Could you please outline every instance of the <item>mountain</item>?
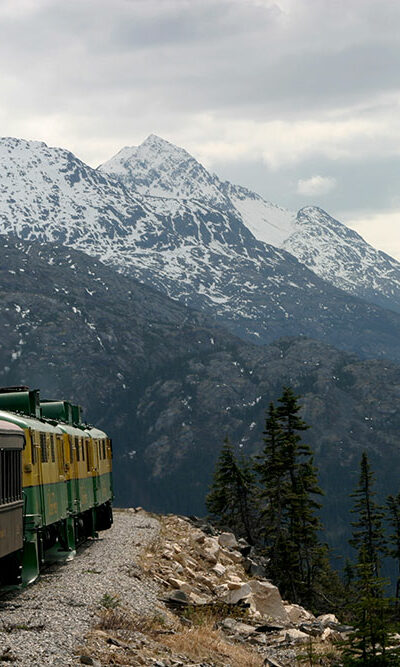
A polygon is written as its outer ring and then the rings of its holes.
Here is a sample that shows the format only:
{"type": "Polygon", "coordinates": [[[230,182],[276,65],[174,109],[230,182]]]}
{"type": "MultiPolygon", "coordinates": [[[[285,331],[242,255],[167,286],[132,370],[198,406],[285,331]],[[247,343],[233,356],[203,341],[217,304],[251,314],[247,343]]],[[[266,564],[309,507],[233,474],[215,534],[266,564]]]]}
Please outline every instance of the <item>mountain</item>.
{"type": "Polygon", "coordinates": [[[381,494],[397,493],[400,474],[400,367],[388,361],[362,360],[320,342],[304,338],[282,339],[268,346],[252,345],[234,337],[208,320],[202,313],[193,311],[82,253],[62,246],[0,236],[0,320],[3,328],[0,344],[0,384],[23,384],[40,387],[44,398],[64,397],[84,405],[86,419],[109,431],[114,441],[115,485],[118,505],[143,504],[150,509],[188,513],[203,513],[203,501],[222,439],[228,433],[238,449],[252,454],[261,448],[265,408],[280,395],[284,383],[302,395],[303,416],[312,426],[306,437],[315,450],[322,485],[325,490],[324,515],[332,544],[342,543],[348,526],[348,494],[355,485],[361,451],[367,450],[377,474],[381,494]]]}
{"type": "MultiPolygon", "coordinates": [[[[203,311],[234,334],[259,343],[270,342],[281,336],[303,335],[319,339],[363,356],[400,359],[399,327],[400,316],[355,298],[334,287],[301,264],[292,254],[257,240],[242,221],[233,205],[223,206],[223,199],[228,197],[228,185],[220,195],[216,192],[216,177],[211,176],[183,150],[174,148],[166,168],[156,167],[159,173],[158,190],[164,190],[174,180],[182,193],[191,194],[196,190],[214,193],[215,207],[202,200],[156,196],[128,187],[128,182],[89,167],[65,150],[16,139],[5,139],[0,142],[0,232],[16,234],[23,239],[57,242],[83,251],[182,302],[203,311]],[[181,180],[170,166],[177,161],[185,165],[181,180]]],[[[142,185],[144,189],[144,174],[158,149],[159,139],[150,138],[141,146],[142,185]]]]}
{"type": "Polygon", "coordinates": [[[217,176],[209,174],[198,162],[185,151],[154,135],[150,135],[139,147],[124,148],[116,156],[99,167],[102,173],[112,174],[128,187],[143,194],[200,201],[224,210],[228,210],[242,221],[258,240],[286,250],[316,274],[333,285],[353,295],[400,312],[400,263],[366,243],[363,238],[316,206],[303,207],[297,214],[269,202],[246,188],[221,181],[217,176]]]}

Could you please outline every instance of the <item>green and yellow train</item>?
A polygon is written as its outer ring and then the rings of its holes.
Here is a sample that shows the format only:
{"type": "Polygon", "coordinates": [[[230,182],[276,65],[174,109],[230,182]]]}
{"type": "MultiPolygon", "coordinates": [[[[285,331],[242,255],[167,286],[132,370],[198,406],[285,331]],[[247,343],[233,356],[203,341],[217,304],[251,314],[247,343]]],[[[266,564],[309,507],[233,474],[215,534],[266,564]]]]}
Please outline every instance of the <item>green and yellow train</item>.
{"type": "Polygon", "coordinates": [[[0,388],[0,584],[30,583],[36,578],[45,559],[58,558],[74,554],[77,545],[88,537],[95,537],[98,531],[109,528],[112,524],[112,445],[107,433],[82,423],[80,407],[66,401],[40,400],[39,391],[23,387],[0,388]]]}

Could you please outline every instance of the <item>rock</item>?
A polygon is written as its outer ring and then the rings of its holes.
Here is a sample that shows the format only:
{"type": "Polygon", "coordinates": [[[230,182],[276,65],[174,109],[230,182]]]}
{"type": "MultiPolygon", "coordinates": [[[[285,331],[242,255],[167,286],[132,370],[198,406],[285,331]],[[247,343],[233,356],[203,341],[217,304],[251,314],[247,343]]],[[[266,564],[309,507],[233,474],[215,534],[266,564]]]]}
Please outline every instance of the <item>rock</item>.
{"type": "Polygon", "coordinates": [[[241,553],[235,550],[230,551],[224,550],[224,554],[231,562],[235,563],[239,563],[243,561],[243,557],[241,553]]]}
{"type": "Polygon", "coordinates": [[[250,585],[247,583],[242,585],[239,589],[229,590],[226,594],[221,597],[223,601],[229,604],[235,604],[241,600],[251,595],[251,590],[250,585]]]}
{"type": "MultiPolygon", "coordinates": [[[[310,621],[315,620],[314,615],[310,612],[309,612],[299,605],[295,604],[285,604],[284,606],[287,613],[291,622],[295,624],[299,623],[303,621],[310,621]]],[[[320,620],[320,618],[317,619],[320,620]]]]}
{"type": "Polygon", "coordinates": [[[224,575],[226,571],[226,567],[221,564],[222,563],[218,563],[212,568],[212,572],[213,572],[219,577],[223,576],[224,575]]]}
{"type": "Polygon", "coordinates": [[[315,637],[320,636],[323,632],[324,629],[322,624],[318,621],[314,621],[312,622],[304,622],[300,624],[299,629],[306,633],[315,637]]]}
{"type": "Polygon", "coordinates": [[[285,635],[285,641],[287,641],[293,643],[303,643],[308,642],[310,638],[308,634],[301,631],[301,630],[295,628],[291,628],[289,629],[284,631],[285,635]]]}
{"type": "Polygon", "coordinates": [[[249,636],[255,632],[255,630],[254,626],[241,622],[237,622],[235,628],[235,632],[236,634],[245,635],[249,636]]]}
{"type": "Polygon", "coordinates": [[[331,628],[329,627],[325,627],[325,628],[320,636],[321,640],[325,641],[329,639],[337,639],[340,635],[331,628]]]}
{"type": "Polygon", "coordinates": [[[219,545],[223,547],[228,547],[235,548],[239,545],[234,534],[228,532],[224,532],[219,535],[218,540],[219,545]]]}
{"type": "Polygon", "coordinates": [[[336,616],[333,614],[325,614],[317,617],[317,620],[321,623],[323,627],[327,627],[328,626],[332,623],[334,624],[338,624],[338,620],[336,616]]]}
{"type": "Polygon", "coordinates": [[[215,538],[207,537],[204,543],[203,556],[210,562],[214,564],[218,563],[218,557],[220,549],[218,542],[215,538]]]}
{"type": "Polygon", "coordinates": [[[101,667],[101,663],[98,661],[89,656],[85,655],[81,655],[80,658],[80,663],[83,664],[87,665],[91,665],[94,667],[101,667]]]}
{"type": "Polygon", "coordinates": [[[233,579],[234,578],[231,579],[226,581],[226,585],[228,586],[228,589],[233,590],[239,589],[243,583],[243,581],[237,578],[233,579]]]}
{"type": "Polygon", "coordinates": [[[250,609],[257,611],[263,616],[279,620],[284,622],[288,622],[289,618],[282,601],[278,588],[269,582],[255,580],[248,583],[251,591],[250,609]]]}
{"type": "Polygon", "coordinates": [[[225,583],[215,587],[214,591],[216,596],[220,598],[221,598],[226,594],[228,593],[229,589],[226,583],[225,583]]]}
{"type": "Polygon", "coordinates": [[[178,579],[174,577],[170,577],[169,576],[168,581],[175,589],[181,589],[184,584],[185,586],[185,582],[182,580],[178,579]]]}
{"type": "Polygon", "coordinates": [[[162,600],[168,604],[172,604],[174,606],[184,606],[189,603],[189,599],[185,592],[180,590],[170,592],[167,597],[162,600]]]}
{"type": "Polygon", "coordinates": [[[268,656],[266,656],[264,660],[264,665],[267,667],[283,667],[282,663],[278,662],[275,658],[268,656]]]}
{"type": "Polygon", "coordinates": [[[280,632],[278,631],[284,630],[284,626],[280,624],[272,623],[266,623],[255,628],[255,631],[260,633],[273,632],[280,632]]]}
{"type": "Polygon", "coordinates": [[[192,591],[188,594],[188,595],[191,602],[195,604],[196,605],[202,605],[206,604],[210,602],[210,598],[203,597],[192,591]]]}
{"type": "MultiPolygon", "coordinates": [[[[266,571],[264,567],[260,564],[256,563],[255,561],[248,557],[247,556],[244,560],[243,566],[246,572],[250,575],[254,577],[266,577],[266,571]]],[[[242,549],[241,551],[244,556],[242,549]]]]}
{"type": "Polygon", "coordinates": [[[237,624],[237,622],[235,619],[228,617],[221,622],[222,627],[228,630],[234,631],[235,628],[237,624]]]}
{"type": "Polygon", "coordinates": [[[281,621],[288,622],[289,618],[287,614],[278,589],[268,581],[250,581],[249,584],[252,595],[250,601],[250,610],[259,611],[261,615],[281,621]]]}

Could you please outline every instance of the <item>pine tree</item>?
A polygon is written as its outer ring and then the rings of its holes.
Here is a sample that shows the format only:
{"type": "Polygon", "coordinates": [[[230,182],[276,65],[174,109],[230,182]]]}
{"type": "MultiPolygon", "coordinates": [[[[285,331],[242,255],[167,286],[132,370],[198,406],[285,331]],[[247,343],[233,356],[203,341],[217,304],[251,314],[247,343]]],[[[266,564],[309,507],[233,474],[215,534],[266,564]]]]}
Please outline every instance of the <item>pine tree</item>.
{"type": "Polygon", "coordinates": [[[270,404],[266,422],[263,453],[257,459],[255,466],[260,482],[261,490],[260,494],[264,505],[263,514],[266,551],[270,558],[270,575],[278,585],[283,595],[290,598],[294,601],[311,602],[316,581],[326,561],[326,548],[320,544],[318,533],[321,527],[317,512],[320,506],[315,497],[322,494],[317,482],[317,474],[311,448],[301,440],[299,433],[309,428],[299,415],[301,407],[298,403],[298,398],[291,389],[286,387],[279,401],[280,405],[276,408],[270,404]]]}
{"type": "Polygon", "coordinates": [[[374,485],[374,475],[371,469],[366,452],[363,452],[361,460],[359,482],[355,491],[351,496],[355,501],[352,513],[357,515],[358,519],[351,524],[354,529],[352,538],[349,542],[352,547],[357,550],[358,556],[358,562],[362,565],[366,563],[370,564],[374,576],[379,577],[381,564],[381,559],[385,549],[385,540],[383,530],[382,522],[384,515],[382,509],[374,500],[375,494],[373,489],[374,485]]]}
{"type": "Polygon", "coordinates": [[[216,466],[210,491],[206,498],[206,506],[208,511],[219,525],[230,528],[236,535],[245,537],[252,544],[253,542],[253,525],[255,492],[254,487],[254,476],[249,462],[243,457],[238,460],[234,453],[233,447],[228,438],[225,438],[216,466]]]}
{"type": "Polygon", "coordinates": [[[390,627],[389,603],[384,594],[385,583],[380,576],[381,561],[385,548],[385,542],[382,525],[383,513],[381,507],[374,501],[374,476],[365,451],[362,455],[359,481],[355,492],[351,495],[355,500],[353,511],[357,516],[357,520],[351,523],[354,529],[352,538],[349,542],[357,551],[357,563],[355,569],[354,599],[350,609],[356,629],[350,638],[350,643],[344,654],[344,665],[385,665],[397,664],[398,656],[393,652],[388,653],[386,649],[390,627]]]}
{"type": "Polygon", "coordinates": [[[392,529],[392,531],[389,537],[389,541],[388,554],[397,561],[397,576],[395,598],[396,613],[399,613],[400,593],[400,493],[396,496],[390,495],[387,499],[387,504],[389,519],[389,523],[392,529]]]}

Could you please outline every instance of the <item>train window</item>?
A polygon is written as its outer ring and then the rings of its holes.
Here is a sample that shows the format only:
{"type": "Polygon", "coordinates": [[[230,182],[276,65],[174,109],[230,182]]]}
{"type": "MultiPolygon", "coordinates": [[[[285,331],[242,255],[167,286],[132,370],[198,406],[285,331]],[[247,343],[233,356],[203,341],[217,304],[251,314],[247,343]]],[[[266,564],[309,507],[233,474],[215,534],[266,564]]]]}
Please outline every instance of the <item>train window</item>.
{"type": "Polygon", "coordinates": [[[91,468],[90,445],[90,441],[87,439],[86,441],[85,439],[86,455],[87,471],[90,472],[91,468]]]}
{"type": "Polygon", "coordinates": [[[84,461],[85,459],[85,453],[84,440],[82,439],[80,439],[81,447],[82,460],[84,461]]]}
{"type": "Polygon", "coordinates": [[[61,437],[57,435],[55,438],[56,439],[57,451],[58,468],[60,476],[61,475],[63,475],[65,471],[64,469],[65,463],[64,456],[63,441],[62,437],[61,437]]]}
{"type": "Polygon", "coordinates": [[[74,451],[72,437],[70,436],[68,436],[69,445],[70,455],[70,462],[73,463],[74,459],[74,451]]]}
{"type": "Polygon", "coordinates": [[[44,462],[48,462],[48,455],[46,439],[46,434],[44,433],[40,433],[40,442],[41,456],[41,460],[44,464],[44,462]]]}
{"type": "Polygon", "coordinates": [[[75,440],[76,461],[80,461],[80,453],[79,442],[79,438],[75,436],[74,440],[75,440]]]}
{"type": "Polygon", "coordinates": [[[21,454],[21,450],[4,449],[0,449],[0,505],[17,501],[22,499],[22,475],[21,454]]]}
{"type": "Polygon", "coordinates": [[[50,445],[51,459],[54,464],[55,462],[55,452],[54,435],[52,434],[50,434],[50,445]]]}
{"type": "Polygon", "coordinates": [[[103,451],[103,457],[105,460],[106,456],[106,442],[104,439],[102,443],[103,451]]]}
{"type": "Polygon", "coordinates": [[[33,465],[36,464],[36,449],[34,437],[34,435],[31,431],[30,435],[31,443],[31,461],[33,465]]]}

